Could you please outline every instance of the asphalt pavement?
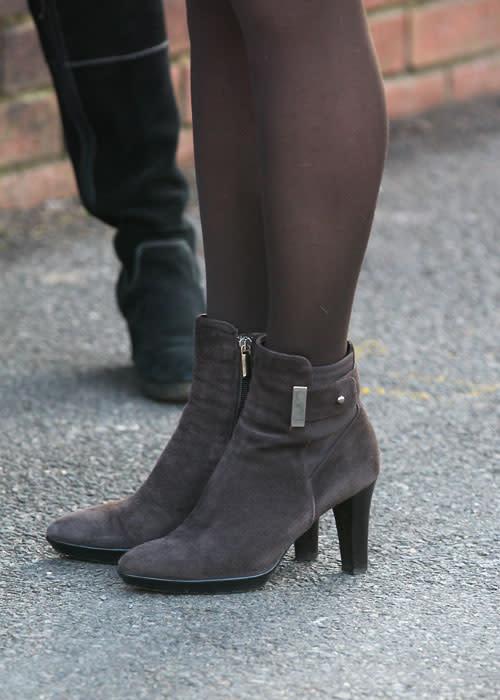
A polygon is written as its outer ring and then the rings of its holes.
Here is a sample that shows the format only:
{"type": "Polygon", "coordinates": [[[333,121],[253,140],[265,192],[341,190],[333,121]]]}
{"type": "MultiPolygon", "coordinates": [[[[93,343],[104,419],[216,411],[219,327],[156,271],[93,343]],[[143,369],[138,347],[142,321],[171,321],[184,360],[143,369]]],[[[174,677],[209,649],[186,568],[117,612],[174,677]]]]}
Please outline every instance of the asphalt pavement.
{"type": "MultiPolygon", "coordinates": [[[[499,575],[500,215],[500,101],[495,99],[445,110],[395,126],[374,229],[360,281],[352,323],[365,402],[379,436],[383,465],[373,504],[369,574],[355,578],[341,573],[333,518],[322,518],[320,556],[313,564],[296,563],[290,553],[264,589],[246,594],[175,596],[138,592],[124,585],[112,566],[74,562],[55,555],[43,537],[48,522],[66,511],[130,493],[148,473],[177,423],[180,408],[151,402],[140,394],[131,369],[126,329],[115,308],[113,286],[118,269],[111,247],[112,232],[89,218],[75,202],[50,202],[34,211],[3,213],[0,220],[0,696],[4,699],[127,699],[428,698],[498,698],[500,686],[499,575]]],[[[195,200],[189,214],[198,222],[195,200]]]]}

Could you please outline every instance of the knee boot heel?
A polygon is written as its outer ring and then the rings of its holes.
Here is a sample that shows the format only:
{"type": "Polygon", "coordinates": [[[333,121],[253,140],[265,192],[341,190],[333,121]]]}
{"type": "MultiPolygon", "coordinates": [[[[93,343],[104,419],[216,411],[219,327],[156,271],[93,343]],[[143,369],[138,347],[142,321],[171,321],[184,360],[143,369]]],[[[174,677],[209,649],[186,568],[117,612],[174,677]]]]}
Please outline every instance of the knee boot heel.
{"type": "Polygon", "coordinates": [[[295,549],[295,557],[297,561],[313,561],[318,556],[318,543],[319,521],[315,521],[309,530],[296,540],[294,545],[295,549]]]}
{"type": "Polygon", "coordinates": [[[368,531],[371,500],[375,484],[375,482],[354,496],[333,508],[337,528],[343,571],[354,575],[366,572],[368,564],[368,531]]]}

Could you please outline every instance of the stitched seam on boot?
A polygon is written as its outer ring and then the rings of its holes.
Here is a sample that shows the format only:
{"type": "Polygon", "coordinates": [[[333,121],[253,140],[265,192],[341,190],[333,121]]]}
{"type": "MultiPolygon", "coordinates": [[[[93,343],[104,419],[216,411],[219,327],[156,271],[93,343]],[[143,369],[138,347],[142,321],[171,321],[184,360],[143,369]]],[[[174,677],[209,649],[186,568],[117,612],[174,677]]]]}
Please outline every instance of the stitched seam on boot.
{"type": "Polygon", "coordinates": [[[318,464],[311,473],[309,478],[312,480],[316,474],[316,473],[325,463],[331,456],[332,452],[335,450],[346,435],[353,426],[361,414],[360,406],[356,403],[356,413],[352,419],[347,425],[338,437],[334,442],[322,460],[318,464]]]}
{"type": "Polygon", "coordinates": [[[159,44],[142,50],[133,52],[126,54],[89,59],[75,60],[71,60],[64,62],[67,67],[75,68],[91,66],[96,66],[114,63],[134,60],[148,56],[163,50],[167,48],[169,42],[166,40],[159,44]]]}
{"type": "Polygon", "coordinates": [[[134,271],[132,277],[127,279],[130,289],[136,284],[140,276],[142,261],[142,252],[147,249],[159,247],[168,248],[184,248],[188,255],[191,255],[192,251],[188,243],[182,238],[175,237],[164,241],[145,241],[136,248],[134,256],[134,271]]]}

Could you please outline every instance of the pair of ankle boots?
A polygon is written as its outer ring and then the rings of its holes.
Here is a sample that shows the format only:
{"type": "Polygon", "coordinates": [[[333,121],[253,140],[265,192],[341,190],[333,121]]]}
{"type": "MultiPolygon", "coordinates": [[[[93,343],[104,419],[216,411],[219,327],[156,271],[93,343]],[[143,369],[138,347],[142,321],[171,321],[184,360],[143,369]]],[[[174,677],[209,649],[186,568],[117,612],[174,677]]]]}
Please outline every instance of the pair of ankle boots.
{"type": "Polygon", "coordinates": [[[376,438],[361,401],[352,345],[343,359],[333,365],[313,367],[305,357],[284,354],[267,349],[263,337],[241,335],[231,324],[201,316],[196,321],[195,366],[191,394],[178,426],[150,476],[133,496],[65,516],[48,527],[47,538],[57,551],[79,559],[117,563],[120,575],[128,584],[164,592],[238,590],[261,586],[273,572],[292,543],[298,560],[314,560],[318,549],[318,520],[328,509],[334,509],[343,570],[352,574],[366,571],[369,510],[372,492],[379,470],[379,455],[376,438]]]}

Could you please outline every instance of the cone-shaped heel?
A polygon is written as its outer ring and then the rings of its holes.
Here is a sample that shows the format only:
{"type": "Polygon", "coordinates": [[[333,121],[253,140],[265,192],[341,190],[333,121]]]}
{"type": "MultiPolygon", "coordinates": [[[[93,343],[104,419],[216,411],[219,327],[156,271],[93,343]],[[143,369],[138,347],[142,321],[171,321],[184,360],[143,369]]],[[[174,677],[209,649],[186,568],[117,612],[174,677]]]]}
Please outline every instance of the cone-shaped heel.
{"type": "Polygon", "coordinates": [[[316,559],[318,554],[318,543],[319,521],[316,521],[310,528],[310,529],[295,541],[295,558],[299,561],[311,561],[316,559]]]}
{"type": "Polygon", "coordinates": [[[338,534],[343,571],[354,575],[366,572],[368,564],[368,534],[370,506],[375,483],[368,487],[351,498],[333,508],[338,534]]]}

